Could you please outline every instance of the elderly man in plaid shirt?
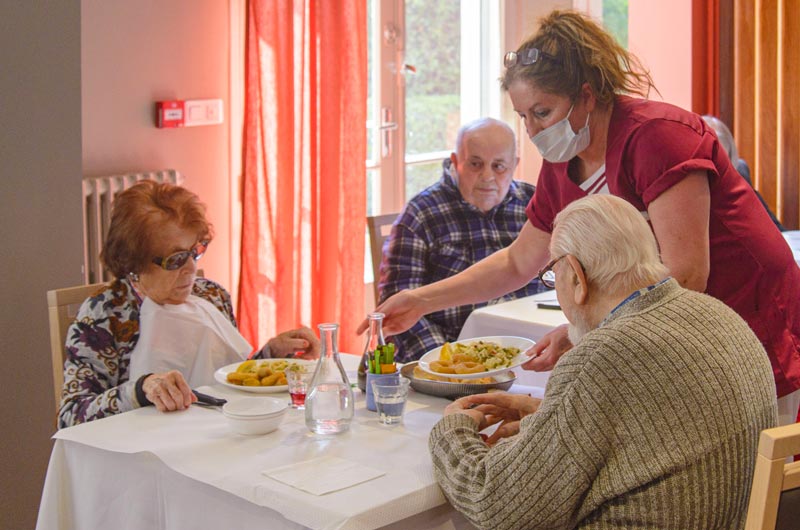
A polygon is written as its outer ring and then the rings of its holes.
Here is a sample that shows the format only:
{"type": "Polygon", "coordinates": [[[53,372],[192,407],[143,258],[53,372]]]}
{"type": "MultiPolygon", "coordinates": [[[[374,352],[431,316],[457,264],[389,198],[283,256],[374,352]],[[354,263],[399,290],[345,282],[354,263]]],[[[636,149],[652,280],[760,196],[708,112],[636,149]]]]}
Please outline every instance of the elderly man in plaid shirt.
{"type": "MultiPolygon", "coordinates": [[[[381,302],[400,290],[416,288],[456,274],[513,242],[527,220],[525,209],[534,192],[533,185],[511,179],[518,162],[515,134],[507,124],[491,118],[483,118],[464,125],[458,132],[455,151],[443,163],[443,173],[440,180],[411,199],[392,227],[391,235],[384,246],[379,286],[381,302]]],[[[456,339],[469,313],[485,303],[450,308],[426,315],[407,331],[391,338],[398,348],[397,358],[404,362],[416,360],[429,350],[456,339]]],[[[524,287],[493,302],[503,301],[534,294],[542,290],[536,279],[524,287]]]]}

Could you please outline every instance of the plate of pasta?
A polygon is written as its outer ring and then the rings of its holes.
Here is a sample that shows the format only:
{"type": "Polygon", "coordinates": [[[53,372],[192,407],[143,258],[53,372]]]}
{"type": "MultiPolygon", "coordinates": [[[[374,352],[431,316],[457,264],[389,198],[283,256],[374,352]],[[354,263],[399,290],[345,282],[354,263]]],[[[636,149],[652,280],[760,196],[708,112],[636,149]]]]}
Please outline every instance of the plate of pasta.
{"type": "Polygon", "coordinates": [[[451,343],[446,343],[442,346],[429,351],[420,358],[418,365],[421,370],[433,375],[463,379],[479,379],[502,373],[521,365],[531,359],[526,352],[534,345],[534,341],[522,337],[504,336],[489,336],[469,339],[451,343]]]}
{"type": "Polygon", "coordinates": [[[432,375],[420,369],[416,360],[402,366],[400,374],[410,380],[410,385],[415,391],[430,395],[452,399],[456,399],[468,395],[497,391],[508,391],[516,380],[516,374],[510,370],[494,376],[489,376],[479,379],[470,379],[448,378],[438,375],[432,375]]]}
{"type": "Polygon", "coordinates": [[[227,387],[251,393],[271,393],[288,392],[284,370],[290,367],[297,370],[314,371],[316,362],[300,359],[251,359],[222,367],[216,370],[214,377],[217,382],[227,387]]]}

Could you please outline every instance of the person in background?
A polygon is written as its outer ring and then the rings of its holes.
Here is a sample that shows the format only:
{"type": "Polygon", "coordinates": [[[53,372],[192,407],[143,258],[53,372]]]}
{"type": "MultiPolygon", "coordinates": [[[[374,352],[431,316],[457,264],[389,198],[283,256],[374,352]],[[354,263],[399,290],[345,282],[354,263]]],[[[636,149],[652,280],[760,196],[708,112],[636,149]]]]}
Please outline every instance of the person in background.
{"type": "Polygon", "coordinates": [[[573,202],[556,216],[550,243],[551,261],[540,274],[553,280],[560,304],[569,322],[569,334],[574,347],[555,365],[542,400],[523,395],[497,393],[468,396],[450,404],[428,439],[436,478],[452,505],[480,529],[654,528],[675,529],[744,528],[760,431],[776,425],[776,395],[770,362],[760,342],[744,320],[719,300],[681,287],[660,262],[656,242],[645,220],[628,201],[608,195],[594,195],[573,202]],[[478,432],[497,421],[502,424],[485,442],[478,432]]]}
{"type": "Polygon", "coordinates": [[[759,200],[778,229],[782,232],[786,230],[768,206],[758,191],[753,187],[750,170],[745,160],[739,157],[737,148],[732,134],[728,127],[719,119],[713,116],[707,115],[701,116],[705,122],[713,128],[721,144],[726,151],[731,162],[736,170],[747,182],[754,190],[759,200]]]}
{"type": "MultiPolygon", "coordinates": [[[[544,158],[535,193],[527,209],[528,221],[512,244],[457,275],[417,289],[401,291],[376,308],[385,314],[384,333],[399,333],[412,326],[422,315],[449,307],[495,298],[526,285],[551,258],[548,250],[554,216],[573,201],[593,194],[611,194],[627,200],[648,220],[656,238],[663,263],[681,286],[711,295],[727,304],[745,319],[762,342],[770,358],[777,391],[780,424],[794,423],[800,403],[800,270],[787,243],[768,216],[752,189],[734,169],[716,136],[700,116],[670,104],[632,97],[627,94],[646,96],[654,84],[633,55],[619,45],[613,37],[585,15],[571,11],[555,11],[541,20],[538,32],[515,51],[506,54],[502,83],[533,142],[544,158]]],[[[524,365],[528,369],[549,370],[572,345],[564,325],[543,336],[531,350],[536,357],[524,365]]]]}
{"type": "MultiPolygon", "coordinates": [[[[533,185],[511,179],[518,162],[515,134],[506,123],[491,118],[482,118],[461,126],[458,133],[454,152],[444,161],[441,179],[411,199],[393,225],[390,236],[384,246],[379,285],[379,302],[402,290],[420,287],[459,273],[478,261],[507,246],[515,239],[526,220],[525,207],[535,191],[533,185]]],[[[422,317],[408,330],[391,338],[398,350],[396,357],[404,363],[418,359],[427,351],[456,339],[471,311],[487,304],[472,303],[433,312],[422,317]]],[[[540,290],[538,280],[534,279],[496,301],[501,301],[534,294],[540,290]]]]}
{"type": "MultiPolygon", "coordinates": [[[[101,254],[102,263],[116,278],[83,303],[67,332],[62,401],[59,413],[59,428],[66,427],[149,405],[163,412],[186,409],[196,399],[181,371],[175,370],[143,375],[135,379],[130,378],[131,359],[141,335],[146,330],[140,329],[140,312],[144,303],[153,303],[159,306],[188,307],[191,294],[195,302],[223,315],[214,325],[236,326],[229,293],[222,286],[208,279],[196,277],[196,263],[204,254],[213,236],[212,227],[205,216],[205,208],[196,195],[183,187],[144,180],[118,195],[113,204],[109,230],[101,254]]],[[[282,333],[271,339],[256,353],[257,357],[286,357],[302,351],[304,357],[314,358],[319,356],[319,341],[308,327],[282,333]]],[[[176,337],[177,342],[191,341],[194,337],[176,337]]]]}

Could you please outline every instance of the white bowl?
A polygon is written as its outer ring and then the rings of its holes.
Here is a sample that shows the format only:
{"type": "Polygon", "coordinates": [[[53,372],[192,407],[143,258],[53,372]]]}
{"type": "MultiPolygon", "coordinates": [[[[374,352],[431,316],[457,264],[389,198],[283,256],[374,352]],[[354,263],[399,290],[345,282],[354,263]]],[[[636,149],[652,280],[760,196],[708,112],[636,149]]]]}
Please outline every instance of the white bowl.
{"type": "Polygon", "coordinates": [[[284,412],[288,405],[288,400],[271,397],[242,397],[232,399],[223,405],[222,410],[225,415],[250,418],[276,414],[284,412]]]}
{"type": "Polygon", "coordinates": [[[222,411],[231,429],[236,433],[248,435],[266,434],[277,429],[282,421],[289,404],[284,400],[267,397],[246,397],[229,401],[223,406],[222,411]]]}

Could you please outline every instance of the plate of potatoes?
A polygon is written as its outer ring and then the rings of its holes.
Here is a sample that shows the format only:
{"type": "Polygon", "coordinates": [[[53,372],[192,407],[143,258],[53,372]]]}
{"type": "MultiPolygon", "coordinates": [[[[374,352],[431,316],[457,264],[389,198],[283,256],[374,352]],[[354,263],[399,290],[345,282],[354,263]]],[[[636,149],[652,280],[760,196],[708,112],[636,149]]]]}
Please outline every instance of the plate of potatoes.
{"type": "Polygon", "coordinates": [[[284,372],[287,368],[309,372],[315,369],[316,361],[312,361],[300,359],[267,359],[259,360],[255,359],[231,364],[220,368],[214,373],[214,377],[217,382],[227,387],[251,393],[276,393],[288,391],[284,372]]]}

